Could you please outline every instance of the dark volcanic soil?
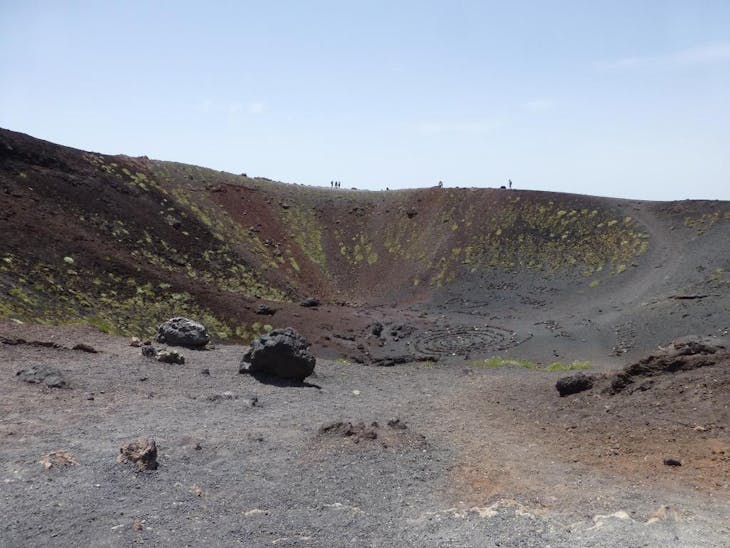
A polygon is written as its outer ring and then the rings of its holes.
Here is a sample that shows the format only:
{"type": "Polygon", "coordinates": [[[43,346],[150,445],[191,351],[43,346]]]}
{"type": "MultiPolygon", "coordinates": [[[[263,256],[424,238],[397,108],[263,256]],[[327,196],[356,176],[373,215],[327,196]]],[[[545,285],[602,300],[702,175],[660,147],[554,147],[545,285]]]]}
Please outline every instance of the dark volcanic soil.
{"type": "Polygon", "coordinates": [[[306,546],[383,545],[577,546],[636,545],[725,546],[728,540],[730,445],[727,398],[730,362],[660,378],[650,390],[612,396],[591,391],[560,399],[553,384],[566,373],[423,363],[384,368],[321,360],[306,386],[265,384],[236,372],[244,348],[227,344],[208,351],[183,350],[186,365],[163,364],[143,357],[128,341],[85,328],[43,328],[6,323],[0,326],[3,398],[0,402],[0,509],[4,518],[0,534],[4,545],[127,545],[137,542],[159,545],[302,545],[306,546]],[[116,460],[121,445],[142,436],[157,440],[159,469],[141,472],[116,460]],[[17,381],[16,371],[32,364],[58,367],[69,385],[64,390],[17,381]],[[47,467],[39,462],[52,451],[66,451],[76,464],[47,467]],[[97,354],[70,349],[80,342],[95,348],[97,354]],[[681,460],[681,467],[662,464],[668,457],[681,460]],[[27,343],[55,343],[55,347],[27,343]]]}

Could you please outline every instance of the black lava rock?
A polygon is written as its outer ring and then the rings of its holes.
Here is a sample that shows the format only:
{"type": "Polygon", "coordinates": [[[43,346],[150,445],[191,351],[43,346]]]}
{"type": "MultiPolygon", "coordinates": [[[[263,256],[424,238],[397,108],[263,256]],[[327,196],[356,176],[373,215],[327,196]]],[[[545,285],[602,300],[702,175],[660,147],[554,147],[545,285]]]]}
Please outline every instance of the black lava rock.
{"type": "Polygon", "coordinates": [[[316,361],[314,356],[307,350],[310,345],[305,339],[292,328],[288,327],[284,329],[276,329],[261,337],[252,344],[248,352],[244,355],[239,369],[239,373],[261,373],[278,377],[302,380],[313,373],[316,361]]]}
{"type": "Polygon", "coordinates": [[[581,392],[593,388],[593,378],[583,374],[577,374],[570,376],[561,378],[556,382],[556,387],[561,397],[581,392]]]}

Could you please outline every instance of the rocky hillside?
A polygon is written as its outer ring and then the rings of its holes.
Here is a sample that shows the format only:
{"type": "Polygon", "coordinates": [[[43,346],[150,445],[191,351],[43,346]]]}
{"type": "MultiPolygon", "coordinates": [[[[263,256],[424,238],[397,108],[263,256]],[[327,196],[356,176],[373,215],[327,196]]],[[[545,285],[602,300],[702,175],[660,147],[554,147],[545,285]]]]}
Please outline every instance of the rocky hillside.
{"type": "Polygon", "coordinates": [[[218,339],[246,339],[269,327],[254,311],[259,303],[297,303],[306,296],[317,296],[326,303],[360,305],[432,303],[453,292],[470,299],[487,280],[521,279],[528,286],[534,280],[552,280],[552,292],[570,291],[585,295],[593,290],[646,283],[647,273],[657,266],[659,247],[696,255],[683,270],[682,284],[719,284],[726,296],[728,254],[717,256],[716,249],[729,239],[730,205],[724,202],[649,203],[553,193],[494,189],[436,188],[380,192],[308,187],[141,157],[113,156],[67,148],[4,129],[0,132],[0,317],[43,323],[85,322],[109,333],[138,334],[149,332],[160,320],[175,314],[191,315],[206,323],[218,339]]]}

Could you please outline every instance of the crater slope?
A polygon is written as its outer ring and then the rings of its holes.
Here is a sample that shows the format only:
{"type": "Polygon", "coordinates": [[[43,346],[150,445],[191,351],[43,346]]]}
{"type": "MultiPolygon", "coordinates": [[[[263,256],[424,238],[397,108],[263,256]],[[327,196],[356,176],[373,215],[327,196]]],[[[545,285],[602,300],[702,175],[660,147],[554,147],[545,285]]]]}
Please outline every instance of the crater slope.
{"type": "Polygon", "coordinates": [[[161,320],[176,314],[191,315],[206,323],[216,339],[247,341],[270,326],[292,325],[309,335],[320,352],[346,355],[371,321],[407,322],[423,333],[419,345],[445,355],[474,353],[486,339],[499,342],[485,346],[494,353],[506,349],[503,332],[513,341],[571,338],[577,343],[600,347],[601,354],[646,349],[681,334],[727,329],[730,256],[730,205],[725,202],[691,201],[665,203],[632,201],[544,192],[482,188],[433,188],[381,192],[305,187],[176,163],[79,151],[6,130],[0,130],[0,243],[0,317],[40,323],[83,322],[110,333],[147,336],[161,320]],[[464,342],[439,343],[438,333],[477,328],[464,342]],[[323,307],[305,310],[297,304],[308,295],[322,299],[323,307]],[[276,309],[273,318],[255,314],[261,303],[276,309]]]}

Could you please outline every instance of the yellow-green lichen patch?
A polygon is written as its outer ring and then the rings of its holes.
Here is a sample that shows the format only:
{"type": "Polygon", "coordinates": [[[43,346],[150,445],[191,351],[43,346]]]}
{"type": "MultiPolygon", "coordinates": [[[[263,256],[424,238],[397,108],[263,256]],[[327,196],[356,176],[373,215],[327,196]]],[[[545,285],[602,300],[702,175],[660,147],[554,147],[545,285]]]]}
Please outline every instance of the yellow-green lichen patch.
{"type": "Polygon", "coordinates": [[[283,218],[294,240],[298,245],[303,254],[311,261],[317,264],[323,268],[326,267],[326,258],[322,243],[323,228],[318,221],[314,210],[306,210],[299,207],[291,206],[283,210],[283,218]]]}

